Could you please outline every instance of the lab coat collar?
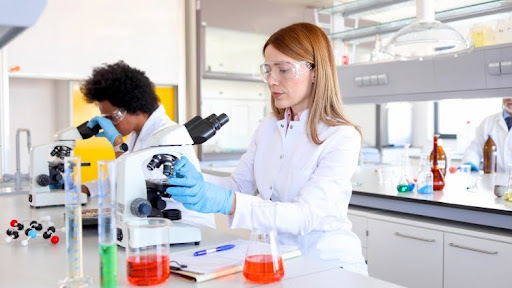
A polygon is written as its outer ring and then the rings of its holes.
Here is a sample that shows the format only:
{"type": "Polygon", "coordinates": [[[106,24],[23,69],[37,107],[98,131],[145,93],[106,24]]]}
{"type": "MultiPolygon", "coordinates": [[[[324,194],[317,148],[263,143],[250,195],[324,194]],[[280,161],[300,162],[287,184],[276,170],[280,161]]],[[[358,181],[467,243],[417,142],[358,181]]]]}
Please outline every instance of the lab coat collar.
{"type": "Polygon", "coordinates": [[[164,107],[160,104],[159,106],[148,118],[144,124],[140,132],[140,134],[135,133],[137,132],[132,132],[132,136],[136,139],[134,145],[134,149],[137,144],[142,144],[140,145],[145,146],[141,143],[137,142],[146,141],[142,139],[149,139],[150,136],[156,132],[154,128],[156,127],[154,127],[163,117],[167,117],[164,107]]]}
{"type": "Polygon", "coordinates": [[[504,113],[499,113],[495,115],[498,116],[494,119],[498,122],[499,127],[500,127],[506,131],[508,131],[508,128],[504,118],[504,113]]]}
{"type": "MultiPolygon", "coordinates": [[[[293,125],[297,126],[298,125],[302,127],[304,127],[306,124],[308,119],[309,109],[307,109],[300,113],[299,119],[298,121],[292,120],[291,119],[290,124],[293,123],[293,125]]],[[[286,129],[287,120],[287,116],[286,116],[289,111],[289,108],[287,108],[285,112],[285,116],[283,119],[279,120],[277,120],[277,124],[280,128],[282,124],[286,129]]]]}

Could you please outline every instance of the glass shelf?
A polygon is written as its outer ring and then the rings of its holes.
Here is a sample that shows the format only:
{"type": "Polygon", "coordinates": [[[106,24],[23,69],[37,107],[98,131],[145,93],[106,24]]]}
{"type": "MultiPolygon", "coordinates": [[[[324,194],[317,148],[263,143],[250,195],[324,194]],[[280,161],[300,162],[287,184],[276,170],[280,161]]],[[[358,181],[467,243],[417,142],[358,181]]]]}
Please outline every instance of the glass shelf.
{"type": "MultiPolygon", "coordinates": [[[[446,23],[501,13],[512,11],[512,1],[502,1],[496,0],[494,1],[487,1],[461,7],[453,8],[436,12],[436,20],[446,23]]],[[[410,15],[410,17],[387,22],[354,29],[352,29],[330,34],[331,39],[336,39],[346,41],[372,36],[376,34],[384,34],[394,32],[414,22],[415,18],[414,1],[409,1],[401,4],[411,3],[413,10],[412,14],[400,13],[388,7],[386,13],[393,13],[396,15],[410,15]]],[[[371,20],[376,14],[371,14],[374,16],[363,18],[366,20],[371,20]]],[[[457,1],[448,1],[452,3],[451,6],[455,5],[453,2],[459,2],[457,1]]],[[[347,5],[355,2],[350,2],[341,5],[347,5]]],[[[446,5],[442,7],[450,7],[446,5]]]]}

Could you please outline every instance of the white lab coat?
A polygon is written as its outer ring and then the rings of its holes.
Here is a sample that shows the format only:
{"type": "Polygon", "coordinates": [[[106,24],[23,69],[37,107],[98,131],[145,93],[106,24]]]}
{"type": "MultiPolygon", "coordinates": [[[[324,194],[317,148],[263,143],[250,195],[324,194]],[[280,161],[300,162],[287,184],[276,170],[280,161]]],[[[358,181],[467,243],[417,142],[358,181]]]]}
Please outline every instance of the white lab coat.
{"type": "Polygon", "coordinates": [[[497,147],[497,168],[498,172],[507,172],[507,165],[512,163],[512,133],[509,132],[501,111],[500,113],[494,114],[487,117],[483,120],[476,130],[474,139],[464,153],[463,163],[470,162],[478,166],[483,158],[483,151],[484,145],[490,134],[497,147]]]}
{"type": "MultiPolygon", "coordinates": [[[[145,123],[138,136],[136,132],[132,132],[128,137],[127,142],[129,148],[128,153],[148,148],[148,141],[150,137],[157,132],[167,127],[178,124],[170,120],[165,111],[164,107],[161,104],[150,116],[145,123]]],[[[213,214],[206,214],[193,211],[186,209],[181,203],[171,199],[165,199],[167,203],[166,209],[179,209],[182,213],[182,221],[187,223],[204,225],[215,228],[215,220],[213,214]]],[[[200,166],[199,161],[192,146],[187,146],[182,148],[181,153],[188,158],[191,163],[200,171],[200,166]]],[[[147,179],[158,179],[167,178],[161,171],[161,169],[156,169],[152,171],[147,171],[146,166],[151,159],[148,159],[143,162],[142,168],[147,179]]],[[[97,185],[97,181],[91,181],[83,184],[89,188],[91,196],[95,196],[98,192],[97,185]]],[[[175,147],[172,151],[176,151],[175,147]]]]}
{"type": "Polygon", "coordinates": [[[304,254],[317,256],[324,260],[336,261],[340,267],[367,275],[367,266],[362,255],[360,239],[351,231],[352,225],[347,216],[347,212],[352,190],[350,179],[357,167],[361,138],[358,132],[352,126],[342,126],[330,127],[322,123],[318,127],[320,139],[325,141],[319,146],[309,140],[306,131],[308,110],[301,115],[300,121],[291,121],[287,132],[287,119],[279,120],[272,115],[265,117],[256,131],[246,153],[242,157],[238,166],[229,177],[218,177],[207,175],[205,180],[236,192],[236,211],[229,219],[231,228],[242,228],[251,229],[252,224],[250,203],[258,201],[270,200],[277,203],[276,212],[276,224],[280,243],[284,244],[297,245],[304,254]],[[261,196],[252,196],[257,190],[261,196]]]}

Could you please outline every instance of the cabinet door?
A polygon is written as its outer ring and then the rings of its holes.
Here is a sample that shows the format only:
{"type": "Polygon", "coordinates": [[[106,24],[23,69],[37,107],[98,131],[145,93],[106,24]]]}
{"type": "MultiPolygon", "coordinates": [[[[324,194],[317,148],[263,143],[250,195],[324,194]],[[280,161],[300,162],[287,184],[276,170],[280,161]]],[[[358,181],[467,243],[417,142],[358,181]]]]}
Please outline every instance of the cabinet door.
{"type": "Polygon", "coordinates": [[[512,272],[512,244],[447,233],[445,233],[444,250],[444,263],[445,267],[444,276],[444,288],[454,288],[463,287],[467,288],[476,287],[512,287],[512,282],[511,278],[512,272]]]}
{"type": "Polygon", "coordinates": [[[442,232],[378,220],[368,219],[368,264],[370,276],[408,287],[441,288],[443,279],[443,234],[442,232]]]}
{"type": "Polygon", "coordinates": [[[365,217],[357,216],[349,214],[348,213],[348,217],[352,224],[352,231],[358,236],[361,241],[362,251],[364,258],[367,259],[367,248],[366,250],[367,244],[367,218],[365,217]]]}

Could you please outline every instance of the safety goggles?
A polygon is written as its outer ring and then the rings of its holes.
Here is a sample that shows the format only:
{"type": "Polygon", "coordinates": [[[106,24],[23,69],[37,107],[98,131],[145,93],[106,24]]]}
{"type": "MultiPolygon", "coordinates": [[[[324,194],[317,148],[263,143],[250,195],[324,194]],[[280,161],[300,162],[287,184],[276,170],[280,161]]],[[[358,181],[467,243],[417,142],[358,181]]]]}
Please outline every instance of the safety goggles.
{"type": "Polygon", "coordinates": [[[260,73],[262,78],[264,82],[267,82],[271,74],[273,78],[276,81],[288,80],[298,78],[307,71],[313,68],[314,64],[304,61],[289,62],[285,61],[276,61],[272,62],[266,62],[260,65],[260,73]]]}
{"type": "Polygon", "coordinates": [[[114,111],[109,114],[102,114],[101,116],[106,118],[110,120],[114,125],[119,123],[124,117],[126,114],[126,110],[122,108],[120,108],[114,111]]]}

